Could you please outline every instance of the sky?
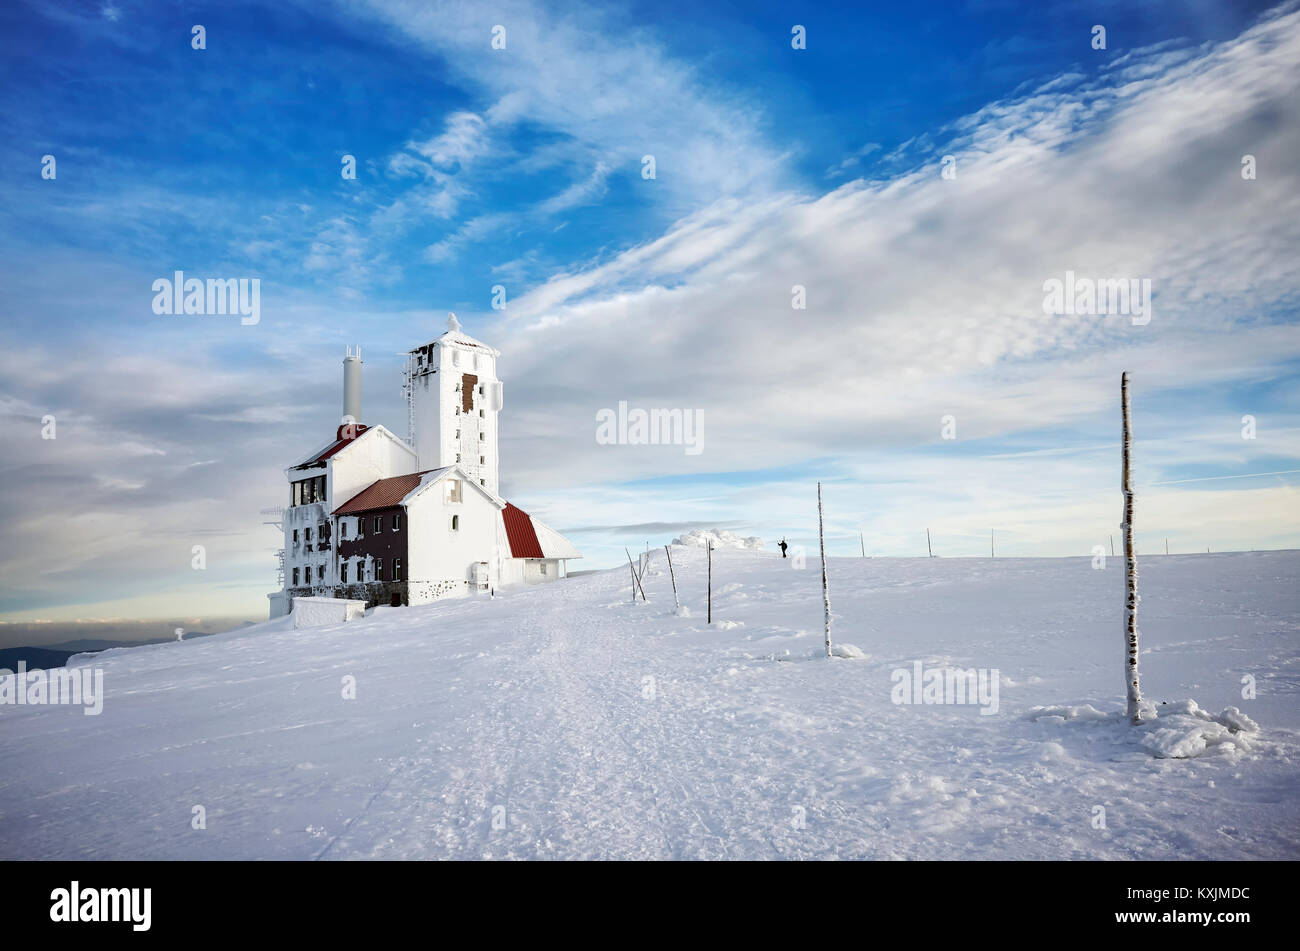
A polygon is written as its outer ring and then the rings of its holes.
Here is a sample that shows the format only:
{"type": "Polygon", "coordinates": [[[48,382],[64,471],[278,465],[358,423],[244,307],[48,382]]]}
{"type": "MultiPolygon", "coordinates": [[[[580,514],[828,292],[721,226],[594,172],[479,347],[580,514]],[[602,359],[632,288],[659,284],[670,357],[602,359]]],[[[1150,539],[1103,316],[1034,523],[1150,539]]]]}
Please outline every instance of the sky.
{"type": "Polygon", "coordinates": [[[1006,2],[823,4],[287,2],[210,4],[19,1],[0,5],[0,158],[12,173],[0,197],[0,423],[8,430],[0,520],[0,646],[31,642],[32,622],[265,616],[281,538],[261,510],[287,503],[285,467],[329,439],[339,419],[344,347],[364,348],[364,421],[405,434],[399,354],[440,334],[453,310],[467,332],[501,350],[501,494],[572,538],[595,569],[695,528],[721,528],[816,549],[816,482],[822,482],[831,555],[924,556],[928,528],[939,556],[1003,556],[1086,556],[1119,531],[1119,374],[1132,373],[1139,554],[1299,547],[1300,195],[1300,12],[1296,4],[1006,2]],[[193,277],[260,280],[259,318],[155,314],[153,283],[180,270],[193,277]],[[1045,287],[1070,272],[1085,279],[1150,281],[1149,317],[1046,312],[1045,287]],[[601,444],[597,416],[621,404],[696,413],[701,446],[601,444]]]}

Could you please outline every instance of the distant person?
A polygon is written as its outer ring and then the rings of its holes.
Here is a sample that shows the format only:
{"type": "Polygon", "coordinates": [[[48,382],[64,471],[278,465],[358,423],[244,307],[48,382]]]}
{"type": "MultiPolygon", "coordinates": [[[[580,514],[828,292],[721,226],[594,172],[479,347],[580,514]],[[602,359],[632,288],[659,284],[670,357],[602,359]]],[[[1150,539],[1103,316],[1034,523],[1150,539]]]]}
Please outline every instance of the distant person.
{"type": "Polygon", "coordinates": [[[782,557],[785,558],[788,556],[786,554],[787,544],[784,537],[779,544],[779,548],[781,549],[782,557]]]}

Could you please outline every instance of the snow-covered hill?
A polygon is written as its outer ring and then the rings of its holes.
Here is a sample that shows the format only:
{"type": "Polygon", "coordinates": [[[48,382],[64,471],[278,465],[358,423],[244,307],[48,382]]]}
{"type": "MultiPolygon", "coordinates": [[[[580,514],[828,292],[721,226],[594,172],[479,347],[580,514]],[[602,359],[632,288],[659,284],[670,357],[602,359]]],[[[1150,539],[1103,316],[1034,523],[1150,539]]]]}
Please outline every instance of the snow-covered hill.
{"type": "Polygon", "coordinates": [[[1299,552],[1151,557],[1141,559],[1142,688],[1154,702],[1193,699],[1212,713],[1235,705],[1261,726],[1258,734],[1226,730],[1196,759],[1156,758],[1148,738],[1167,723],[1187,734],[1187,714],[1137,729],[1086,710],[1119,711],[1122,690],[1121,563],[1093,571],[1088,559],[831,559],[830,574],[836,637],[865,651],[865,659],[812,659],[821,643],[822,607],[818,565],[797,571],[776,553],[728,550],[714,552],[714,626],[705,626],[705,551],[674,547],[679,589],[691,616],[677,616],[662,549],[643,580],[650,603],[630,603],[626,568],[488,598],[377,612],[349,625],[295,631],[283,620],[201,640],[114,651],[85,659],[103,669],[107,698],[99,717],[72,707],[0,707],[0,858],[1149,858],[1300,858],[1299,552]],[[998,712],[966,706],[894,704],[895,672],[916,664],[998,670],[998,712]],[[1256,678],[1258,699],[1241,698],[1246,675],[1256,678]],[[192,828],[196,805],[205,809],[206,829],[192,828]],[[356,699],[343,698],[348,677],[355,678],[356,699]]]}

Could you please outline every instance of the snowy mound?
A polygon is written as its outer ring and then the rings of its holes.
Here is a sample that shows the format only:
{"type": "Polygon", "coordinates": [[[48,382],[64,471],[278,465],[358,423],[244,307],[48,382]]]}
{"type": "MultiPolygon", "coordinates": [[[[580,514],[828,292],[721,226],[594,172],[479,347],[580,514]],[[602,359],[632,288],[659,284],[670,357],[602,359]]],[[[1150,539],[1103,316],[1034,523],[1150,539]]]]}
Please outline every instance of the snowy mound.
{"type": "Polygon", "coordinates": [[[693,530],[673,540],[672,544],[704,548],[708,548],[711,544],[714,549],[737,549],[758,551],[763,549],[764,544],[761,538],[755,536],[741,537],[728,530],[693,530]]]}

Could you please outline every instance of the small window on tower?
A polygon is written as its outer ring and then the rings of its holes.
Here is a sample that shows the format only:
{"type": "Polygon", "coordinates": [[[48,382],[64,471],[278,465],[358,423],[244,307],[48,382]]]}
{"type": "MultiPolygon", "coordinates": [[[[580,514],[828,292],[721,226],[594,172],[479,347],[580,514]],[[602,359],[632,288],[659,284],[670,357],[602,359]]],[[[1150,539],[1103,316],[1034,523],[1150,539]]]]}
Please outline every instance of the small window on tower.
{"type": "Polygon", "coordinates": [[[480,485],[485,487],[485,481],[484,479],[480,479],[480,485]]]}
{"type": "Polygon", "coordinates": [[[481,430],[478,434],[478,436],[479,440],[483,440],[485,437],[485,435],[481,430]]]}
{"type": "Polygon", "coordinates": [[[479,409],[478,412],[480,418],[484,418],[485,414],[483,409],[479,409]]]}
{"type": "Polygon", "coordinates": [[[340,538],[347,538],[347,525],[346,521],[340,521],[339,525],[340,533],[340,538]]]}
{"type": "Polygon", "coordinates": [[[461,462],[461,454],[457,452],[456,457],[456,462],[459,463],[461,462]]]}
{"type": "Polygon", "coordinates": [[[348,563],[344,561],[340,563],[340,579],[341,583],[346,584],[348,583],[348,563]]]}
{"type": "Polygon", "coordinates": [[[323,581],[324,575],[325,566],[321,564],[317,566],[317,577],[318,581],[323,581]]]}
{"type": "Polygon", "coordinates": [[[452,531],[459,531],[459,515],[453,515],[451,521],[451,527],[452,531]]]}
{"type": "Polygon", "coordinates": [[[479,458],[480,460],[480,465],[485,464],[485,457],[481,455],[479,458]]]}
{"type": "Polygon", "coordinates": [[[299,530],[294,528],[292,535],[292,540],[295,545],[299,543],[299,530]]]}
{"type": "Polygon", "coordinates": [[[299,583],[299,575],[300,573],[299,568],[295,567],[292,571],[292,584],[296,587],[299,583]]]}
{"type": "Polygon", "coordinates": [[[461,436],[461,432],[458,428],[455,432],[455,438],[459,439],[461,436]]]}
{"type": "Polygon", "coordinates": [[[305,529],[305,541],[310,544],[312,535],[312,529],[309,527],[305,529]]]}
{"type": "Polygon", "coordinates": [[[484,395],[484,387],[485,386],[482,385],[478,386],[478,393],[480,396],[484,395]]]}

